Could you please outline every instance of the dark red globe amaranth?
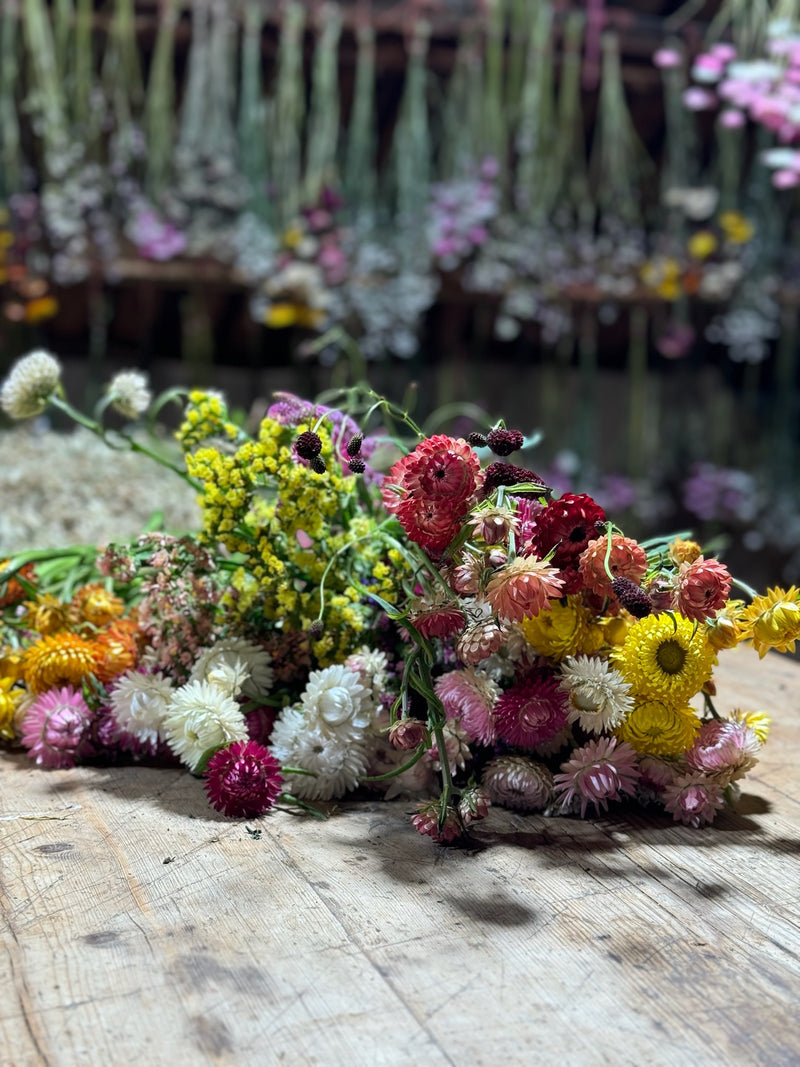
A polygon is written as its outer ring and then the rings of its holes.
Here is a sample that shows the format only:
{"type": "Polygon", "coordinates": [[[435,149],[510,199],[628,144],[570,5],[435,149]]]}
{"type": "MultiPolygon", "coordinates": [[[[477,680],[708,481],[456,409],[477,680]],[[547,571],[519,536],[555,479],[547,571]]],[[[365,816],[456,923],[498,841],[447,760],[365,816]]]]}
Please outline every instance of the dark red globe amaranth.
{"type": "Polygon", "coordinates": [[[278,761],[264,746],[254,741],[235,741],[212,756],[205,770],[205,790],[212,806],[227,816],[250,818],[257,817],[272,808],[281,791],[282,778],[278,761]]]}
{"type": "Polygon", "coordinates": [[[496,428],[489,432],[486,439],[489,447],[497,456],[507,456],[520,449],[524,442],[524,436],[520,431],[501,428],[496,428]]]}
{"type": "Polygon", "coordinates": [[[644,618],[651,613],[653,604],[650,597],[642,588],[629,578],[622,576],[613,579],[611,584],[613,592],[623,607],[632,615],[637,618],[644,618]]]}
{"type": "Polygon", "coordinates": [[[295,443],[295,450],[298,456],[309,461],[314,457],[319,456],[322,448],[322,443],[320,437],[312,431],[306,431],[297,436],[295,443]]]}
{"type": "Polygon", "coordinates": [[[500,486],[512,486],[527,483],[533,483],[542,486],[542,492],[520,492],[514,494],[521,497],[532,497],[548,495],[550,491],[538,474],[530,469],[503,462],[494,462],[485,468],[484,475],[484,495],[488,497],[491,493],[500,486]]]}

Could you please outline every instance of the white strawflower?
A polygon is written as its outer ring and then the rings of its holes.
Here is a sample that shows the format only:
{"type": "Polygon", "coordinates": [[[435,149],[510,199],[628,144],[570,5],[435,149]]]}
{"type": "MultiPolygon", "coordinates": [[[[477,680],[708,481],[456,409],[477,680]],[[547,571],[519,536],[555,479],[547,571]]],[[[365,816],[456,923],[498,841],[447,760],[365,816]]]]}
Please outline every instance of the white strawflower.
{"type": "Polygon", "coordinates": [[[310,727],[320,729],[329,734],[335,732],[353,735],[361,734],[371,723],[375,710],[370,696],[362,684],[359,675],[342,665],[334,665],[311,673],[301,699],[301,704],[310,727]]]}
{"type": "Polygon", "coordinates": [[[12,367],[0,391],[0,406],[12,419],[24,419],[33,417],[44,411],[50,397],[59,384],[61,375],[61,364],[54,356],[43,350],[36,350],[17,361],[12,367]]]}
{"type": "Polygon", "coordinates": [[[249,672],[249,678],[243,685],[243,691],[248,695],[257,696],[266,694],[271,690],[274,679],[271,656],[264,648],[246,639],[238,637],[228,637],[218,641],[212,646],[200,653],[193,667],[189,681],[207,680],[210,672],[221,663],[233,667],[239,660],[249,672]]]}
{"type": "Polygon", "coordinates": [[[310,726],[308,718],[302,708],[292,707],[284,709],[275,724],[270,739],[270,746],[276,759],[284,766],[298,767],[312,774],[285,774],[283,787],[286,792],[305,800],[328,800],[340,797],[357,786],[360,778],[367,773],[368,753],[366,739],[327,733],[318,727],[310,726]]]}
{"type": "Polygon", "coordinates": [[[356,672],[360,677],[374,705],[378,704],[382,694],[386,688],[388,679],[388,658],[385,652],[371,649],[367,646],[363,646],[346,658],[344,665],[347,669],[356,672]]]}
{"type": "Polygon", "coordinates": [[[112,396],[112,407],[127,419],[134,419],[145,413],[152,401],[152,394],[148,386],[148,379],[144,373],[132,370],[117,373],[107,387],[107,393],[112,396]]]}
{"type": "Polygon", "coordinates": [[[235,698],[239,696],[250,676],[249,670],[244,662],[237,657],[233,664],[221,659],[213,661],[206,673],[204,680],[215,686],[230,697],[235,698]]]}
{"type": "Polygon", "coordinates": [[[144,744],[155,748],[164,737],[162,724],[174,692],[172,681],[160,672],[148,674],[129,669],[115,680],[109,703],[112,714],[118,726],[144,744]]]}
{"type": "Polygon", "coordinates": [[[163,728],[167,741],[174,752],[191,770],[195,769],[201,757],[210,749],[224,746],[233,741],[246,740],[248,736],[244,717],[236,701],[209,682],[191,681],[175,691],[163,722],[163,728]]]}
{"type": "Polygon", "coordinates": [[[568,693],[570,706],[568,718],[569,723],[578,722],[583,729],[590,733],[598,734],[607,729],[613,729],[623,721],[633,709],[634,703],[629,685],[618,672],[611,668],[606,660],[583,655],[575,657],[566,657],[561,666],[562,679],[559,686],[568,693]]]}

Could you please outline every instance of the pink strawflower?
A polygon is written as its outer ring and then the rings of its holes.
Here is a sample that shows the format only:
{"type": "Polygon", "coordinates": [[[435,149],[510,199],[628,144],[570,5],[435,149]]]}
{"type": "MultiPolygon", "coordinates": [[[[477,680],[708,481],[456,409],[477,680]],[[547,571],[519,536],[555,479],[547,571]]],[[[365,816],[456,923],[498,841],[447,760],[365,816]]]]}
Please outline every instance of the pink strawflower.
{"type": "Polygon", "coordinates": [[[439,828],[440,803],[436,801],[426,801],[421,804],[411,819],[412,825],[422,835],[430,836],[433,840],[439,843],[446,843],[456,840],[462,836],[464,828],[458,813],[454,807],[448,807],[443,825],[439,828]]]}
{"type": "Polygon", "coordinates": [[[692,770],[713,776],[725,784],[743,777],[757,762],[757,754],[761,746],[754,732],[743,723],[713,720],[703,724],[691,748],[686,755],[687,763],[692,770]]]}
{"type": "Polygon", "coordinates": [[[518,556],[493,575],[487,586],[485,596],[497,616],[510,622],[518,622],[538,614],[549,607],[549,601],[562,597],[564,583],[557,570],[539,558],[518,556]]]}
{"type": "Polygon", "coordinates": [[[638,769],[640,773],[639,788],[655,793],[661,794],[665,788],[674,782],[676,775],[675,766],[666,761],[654,756],[645,756],[639,759],[638,769]]]}
{"type": "Polygon", "coordinates": [[[506,640],[509,632],[506,626],[490,616],[478,620],[467,627],[460,635],[456,645],[456,654],[461,661],[468,665],[476,665],[481,661],[499,650],[506,640]]]}
{"type": "Polygon", "coordinates": [[[487,792],[479,787],[470,787],[462,791],[458,805],[458,811],[464,826],[468,826],[473,822],[481,820],[488,815],[491,805],[491,800],[487,792]]]}
{"type": "Polygon", "coordinates": [[[254,741],[234,741],[211,757],[205,771],[205,789],[212,807],[228,816],[250,818],[261,815],[272,807],[281,791],[282,778],[279,763],[266,748],[254,741]]]}
{"type": "Polygon", "coordinates": [[[647,557],[645,552],[636,541],[615,533],[611,538],[611,549],[608,555],[608,572],[606,568],[606,557],[608,550],[608,535],[590,541],[580,557],[579,568],[584,586],[599,596],[612,596],[612,580],[617,577],[626,577],[639,585],[647,570],[647,557]]]}
{"type": "Polygon", "coordinates": [[[676,609],[686,617],[701,622],[709,616],[713,617],[720,608],[724,607],[729,597],[731,586],[731,577],[726,567],[716,559],[705,559],[701,555],[695,562],[680,564],[676,582],[676,609]]]}
{"type": "Polygon", "coordinates": [[[64,769],[74,767],[76,759],[88,751],[87,738],[93,716],[80,691],[71,686],[65,686],[48,690],[37,697],[26,710],[21,726],[21,743],[28,751],[28,755],[38,765],[47,769],[64,769]]]}
{"type": "Polygon", "coordinates": [[[472,667],[461,670],[452,671],[438,678],[435,684],[435,691],[449,717],[460,718],[461,725],[471,738],[484,745],[492,745],[496,739],[496,732],[493,714],[493,709],[500,693],[499,688],[489,675],[472,667]]]}
{"type": "Polygon", "coordinates": [[[403,751],[414,751],[424,742],[428,734],[427,724],[421,720],[411,717],[404,717],[395,721],[389,731],[389,741],[394,748],[403,751]]]}
{"type": "Polygon", "coordinates": [[[584,817],[589,803],[593,804],[597,812],[607,810],[609,800],[621,800],[621,794],[633,795],[639,776],[636,751],[626,742],[618,743],[616,738],[600,737],[573,751],[571,759],[561,765],[561,772],[554,776],[556,793],[564,810],[568,810],[574,801],[581,800],[580,815],[584,817]]]}
{"type": "Polygon", "coordinates": [[[495,723],[498,737],[509,744],[525,748],[532,748],[551,739],[567,725],[568,703],[566,694],[560,689],[559,680],[551,675],[544,676],[533,674],[515,684],[501,695],[495,707],[495,723]]]}
{"type": "Polygon", "coordinates": [[[678,777],[674,783],[665,789],[663,799],[665,810],[673,815],[674,820],[696,827],[713,822],[717,811],[723,806],[723,786],[718,782],[700,773],[695,773],[678,777]]]}

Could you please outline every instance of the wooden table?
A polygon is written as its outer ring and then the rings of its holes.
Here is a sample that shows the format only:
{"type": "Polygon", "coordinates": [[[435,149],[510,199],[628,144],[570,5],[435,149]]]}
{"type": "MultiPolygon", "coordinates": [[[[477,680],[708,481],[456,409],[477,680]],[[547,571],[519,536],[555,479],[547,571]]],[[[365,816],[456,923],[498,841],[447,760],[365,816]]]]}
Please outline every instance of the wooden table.
{"type": "Polygon", "coordinates": [[[0,1062],[7,1067],[35,1065],[335,1064],[582,1065],[797,1064],[800,1060],[800,919],[800,663],[772,654],[761,664],[750,649],[722,656],[719,705],[770,709],[776,722],[762,761],[746,781],[739,811],[700,831],[673,825],[668,819],[621,815],[592,822],[492,812],[470,850],[437,847],[408,826],[405,803],[346,803],[326,824],[279,811],[253,825],[225,820],[206,806],[200,783],[180,771],[139,768],[38,772],[19,754],[0,755],[0,855],[5,952],[2,964],[0,1062]]]}

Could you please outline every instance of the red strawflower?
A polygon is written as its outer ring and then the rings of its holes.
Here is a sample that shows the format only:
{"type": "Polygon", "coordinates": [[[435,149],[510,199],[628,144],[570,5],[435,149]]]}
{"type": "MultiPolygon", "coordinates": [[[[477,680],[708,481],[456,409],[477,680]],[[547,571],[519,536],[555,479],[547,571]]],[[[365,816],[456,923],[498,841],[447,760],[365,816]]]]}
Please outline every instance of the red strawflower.
{"type": "Polygon", "coordinates": [[[205,771],[205,789],[212,807],[228,816],[251,818],[261,815],[272,807],[281,791],[282,778],[279,763],[266,748],[254,741],[235,741],[215,754],[209,761],[205,771]]]}
{"type": "Polygon", "coordinates": [[[390,470],[384,484],[383,501],[389,511],[397,511],[400,505],[409,498],[446,503],[451,512],[459,511],[454,517],[459,518],[465,509],[463,505],[476,493],[482,482],[479,460],[474,452],[464,440],[441,435],[435,435],[419,443],[414,451],[396,463],[390,470]]]}
{"type": "Polygon", "coordinates": [[[553,565],[560,568],[576,568],[578,559],[587,547],[590,540],[595,539],[606,519],[604,510],[588,495],[567,493],[557,500],[548,502],[534,518],[532,534],[526,552],[544,558],[551,550],[556,549],[552,561],[553,565]]]}
{"type": "Polygon", "coordinates": [[[423,548],[437,553],[444,550],[460,530],[459,515],[447,506],[423,498],[409,497],[396,509],[398,519],[411,540],[418,544],[423,548]]]}
{"type": "Polygon", "coordinates": [[[534,674],[518,682],[499,697],[494,709],[494,718],[498,737],[510,744],[525,748],[533,748],[549,740],[567,725],[568,713],[567,695],[560,689],[559,682],[555,677],[534,674]]]}

